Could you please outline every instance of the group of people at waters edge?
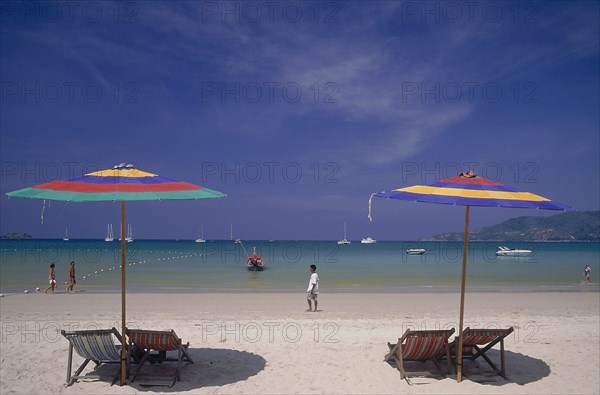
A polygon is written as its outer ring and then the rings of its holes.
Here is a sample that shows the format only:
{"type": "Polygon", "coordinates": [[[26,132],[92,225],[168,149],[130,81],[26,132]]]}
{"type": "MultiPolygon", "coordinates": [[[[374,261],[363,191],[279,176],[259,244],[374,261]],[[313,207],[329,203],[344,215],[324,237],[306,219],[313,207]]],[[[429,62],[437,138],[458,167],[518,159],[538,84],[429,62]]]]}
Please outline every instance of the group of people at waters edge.
{"type": "MultiPolygon", "coordinates": [[[[307,297],[308,307],[307,311],[312,311],[316,312],[318,305],[319,283],[319,278],[316,271],[317,269],[316,265],[312,264],[309,268],[311,274],[307,290],[307,297]],[[314,300],[314,310],[312,308],[312,303],[314,300]]],[[[68,280],[66,290],[67,293],[74,292],[74,287],[76,283],[75,276],[75,265],[74,261],[71,261],[68,268],[68,280]]],[[[55,265],[53,262],[50,266],[48,275],[49,285],[44,291],[46,294],[50,289],[54,294],[56,285],[55,272],[55,265]]],[[[586,263],[584,270],[585,282],[589,285],[591,280],[591,267],[586,263]]]]}
{"type": "MultiPolygon", "coordinates": [[[[68,293],[74,292],[74,287],[76,283],[75,276],[75,265],[74,261],[71,261],[68,267],[67,276],[68,274],[68,280],[66,290],[67,294],[68,293]]],[[[55,268],[55,264],[53,262],[50,266],[48,276],[49,285],[44,291],[46,294],[50,289],[53,294],[55,292],[56,282],[55,268]]]]}
{"type": "MultiPolygon", "coordinates": [[[[308,311],[317,311],[318,303],[318,292],[319,278],[316,271],[317,269],[316,265],[310,264],[309,270],[311,274],[307,290],[308,311]],[[312,303],[314,300],[314,310],[312,310],[312,303]]],[[[75,265],[74,261],[71,261],[68,268],[68,279],[66,290],[67,293],[73,292],[73,289],[76,283],[75,276],[75,265]]],[[[51,263],[49,268],[48,277],[49,285],[44,291],[46,294],[50,289],[54,294],[56,283],[55,264],[51,263]]]]}

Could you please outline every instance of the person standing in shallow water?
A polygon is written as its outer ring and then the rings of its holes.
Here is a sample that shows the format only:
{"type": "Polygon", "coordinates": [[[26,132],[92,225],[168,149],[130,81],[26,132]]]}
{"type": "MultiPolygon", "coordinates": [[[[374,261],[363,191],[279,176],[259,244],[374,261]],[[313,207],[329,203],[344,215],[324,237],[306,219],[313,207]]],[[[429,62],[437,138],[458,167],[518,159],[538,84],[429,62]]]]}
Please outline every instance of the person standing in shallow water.
{"type": "Polygon", "coordinates": [[[586,263],[584,270],[585,280],[587,285],[588,284],[589,286],[591,279],[591,267],[587,264],[586,263]]]}
{"type": "Polygon", "coordinates": [[[74,261],[71,261],[69,266],[68,269],[68,275],[69,279],[68,281],[68,285],[66,289],[67,293],[74,292],[74,287],[76,283],[75,276],[75,265],[74,261]]]}
{"type": "Polygon", "coordinates": [[[55,277],[55,264],[53,263],[49,265],[51,266],[50,267],[48,275],[49,285],[44,291],[44,293],[48,293],[46,292],[51,289],[51,290],[54,295],[55,291],[56,282],[55,277]]]}
{"type": "Polygon", "coordinates": [[[319,278],[316,272],[317,268],[315,264],[311,264],[309,270],[311,274],[307,291],[307,297],[308,307],[309,307],[307,311],[312,311],[312,301],[314,301],[314,312],[316,312],[318,304],[318,299],[317,301],[319,291],[318,290],[319,278]]]}

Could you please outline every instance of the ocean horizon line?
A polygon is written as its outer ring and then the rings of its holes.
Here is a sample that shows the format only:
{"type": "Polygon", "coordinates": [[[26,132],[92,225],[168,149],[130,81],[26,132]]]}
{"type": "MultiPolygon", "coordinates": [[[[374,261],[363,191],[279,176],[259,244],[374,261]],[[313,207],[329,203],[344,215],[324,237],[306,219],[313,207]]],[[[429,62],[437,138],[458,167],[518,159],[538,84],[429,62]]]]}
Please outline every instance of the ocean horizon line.
{"type": "MultiPolygon", "coordinates": [[[[469,240],[469,244],[478,243],[600,243],[600,241],[594,240],[469,240]]],[[[238,240],[245,242],[334,242],[336,243],[340,240],[334,239],[238,239],[234,240],[228,239],[205,239],[205,243],[216,242],[234,242],[238,240]]],[[[69,238],[69,240],[65,240],[61,238],[38,238],[33,237],[29,238],[0,238],[0,241],[25,241],[29,240],[44,241],[58,241],[66,243],[73,241],[100,241],[108,243],[118,243],[121,241],[117,239],[111,241],[107,241],[101,238],[69,238]]],[[[419,242],[436,243],[463,243],[463,240],[449,240],[417,239],[393,240],[387,239],[376,239],[376,243],[415,243],[419,242]]],[[[179,238],[136,238],[135,240],[128,243],[146,241],[167,241],[196,242],[194,238],[187,239],[179,238]]],[[[347,239],[360,245],[361,239],[347,239]]]]}

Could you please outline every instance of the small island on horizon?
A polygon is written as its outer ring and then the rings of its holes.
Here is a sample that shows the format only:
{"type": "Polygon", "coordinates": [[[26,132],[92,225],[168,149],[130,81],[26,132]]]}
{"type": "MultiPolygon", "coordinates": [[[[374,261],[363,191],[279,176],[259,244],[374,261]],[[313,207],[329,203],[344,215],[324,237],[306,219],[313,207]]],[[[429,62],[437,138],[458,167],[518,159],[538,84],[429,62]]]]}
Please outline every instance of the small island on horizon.
{"type": "Polygon", "coordinates": [[[32,239],[32,236],[26,233],[22,233],[15,232],[11,233],[10,233],[0,236],[0,239],[32,239]]]}

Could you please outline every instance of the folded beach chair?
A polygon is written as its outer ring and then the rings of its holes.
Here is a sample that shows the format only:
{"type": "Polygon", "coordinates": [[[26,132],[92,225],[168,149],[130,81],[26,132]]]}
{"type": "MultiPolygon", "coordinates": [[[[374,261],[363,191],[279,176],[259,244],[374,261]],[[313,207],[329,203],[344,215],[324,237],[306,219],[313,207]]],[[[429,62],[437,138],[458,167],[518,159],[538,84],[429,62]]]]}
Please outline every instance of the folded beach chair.
{"type": "Polygon", "coordinates": [[[176,361],[177,365],[175,373],[169,387],[173,386],[175,382],[180,380],[180,375],[182,363],[186,362],[190,364],[194,363],[188,352],[189,343],[184,345],[180,339],[173,330],[167,331],[142,330],[138,329],[130,329],[126,328],[126,334],[129,339],[129,345],[130,349],[134,346],[143,351],[144,353],[136,371],[132,377],[132,383],[140,371],[145,362],[149,361],[152,362],[176,361]],[[166,358],[166,351],[177,351],[177,358],[166,358]],[[150,354],[152,350],[160,352],[157,355],[150,354]]]}
{"type": "MultiPolygon", "coordinates": [[[[384,361],[395,360],[401,379],[405,379],[409,385],[412,385],[404,368],[404,362],[409,361],[417,361],[424,362],[431,360],[440,371],[442,370],[438,360],[445,354],[447,359],[448,371],[451,372],[452,370],[448,340],[450,336],[454,333],[454,329],[449,330],[430,330],[418,331],[406,330],[402,337],[398,339],[398,344],[392,344],[388,343],[389,353],[385,356],[384,361]]],[[[423,375],[420,373],[414,373],[411,375],[423,375]]]]}
{"type": "MultiPolygon", "coordinates": [[[[506,379],[505,368],[504,338],[513,332],[513,327],[506,329],[476,329],[466,328],[463,332],[463,361],[465,357],[474,360],[481,356],[492,368],[496,373],[506,379]],[[501,366],[500,370],[485,353],[498,343],[500,343],[500,362],[501,366]],[[482,349],[478,346],[484,346],[482,349]]],[[[456,337],[450,348],[454,354],[458,346],[458,337],[456,337]]]]}
{"type": "MultiPolygon", "coordinates": [[[[120,343],[122,338],[117,329],[113,327],[112,329],[100,330],[84,330],[68,332],[62,330],[61,333],[69,342],[69,349],[67,373],[67,386],[71,385],[80,378],[91,378],[100,379],[99,375],[91,375],[79,376],[90,361],[93,361],[97,367],[103,364],[120,364],[120,359],[121,345],[114,342],[113,335],[120,343]],[[73,348],[84,360],[73,376],[72,373],[72,365],[73,348]]],[[[112,385],[119,376],[120,372],[113,378],[112,385]]]]}

